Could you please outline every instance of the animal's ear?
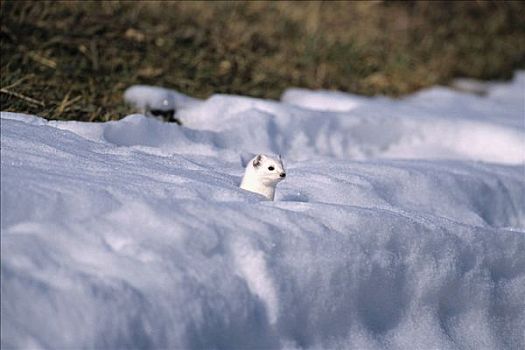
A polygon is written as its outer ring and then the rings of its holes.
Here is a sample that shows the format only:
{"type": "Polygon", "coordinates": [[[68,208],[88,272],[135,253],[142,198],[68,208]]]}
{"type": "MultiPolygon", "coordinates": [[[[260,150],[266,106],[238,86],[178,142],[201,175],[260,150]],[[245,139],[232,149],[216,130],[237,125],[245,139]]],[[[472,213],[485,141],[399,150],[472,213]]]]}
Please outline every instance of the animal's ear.
{"type": "Polygon", "coordinates": [[[260,154],[253,160],[253,166],[256,167],[260,166],[262,157],[260,154]]]}

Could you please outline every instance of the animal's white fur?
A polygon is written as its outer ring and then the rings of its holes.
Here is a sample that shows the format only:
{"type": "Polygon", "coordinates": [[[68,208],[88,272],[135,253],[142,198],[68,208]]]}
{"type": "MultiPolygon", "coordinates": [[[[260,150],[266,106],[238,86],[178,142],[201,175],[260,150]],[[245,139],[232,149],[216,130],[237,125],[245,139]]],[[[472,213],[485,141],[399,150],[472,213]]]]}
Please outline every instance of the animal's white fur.
{"type": "Polygon", "coordinates": [[[274,198],[276,186],[279,182],[283,180],[286,175],[283,164],[281,159],[276,159],[267,155],[262,154],[256,156],[249,161],[246,167],[244,175],[240,186],[242,189],[261,194],[269,200],[273,200],[274,198]],[[273,170],[269,170],[269,167],[273,167],[273,170]]]}

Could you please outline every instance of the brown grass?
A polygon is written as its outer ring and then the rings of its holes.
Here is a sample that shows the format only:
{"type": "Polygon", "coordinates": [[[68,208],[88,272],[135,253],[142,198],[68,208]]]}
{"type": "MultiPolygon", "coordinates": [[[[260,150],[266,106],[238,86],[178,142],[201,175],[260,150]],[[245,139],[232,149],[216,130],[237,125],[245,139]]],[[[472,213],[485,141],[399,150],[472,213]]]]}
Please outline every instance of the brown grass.
{"type": "Polygon", "coordinates": [[[165,86],[193,96],[206,97],[213,93],[230,93],[277,99],[285,88],[293,86],[344,90],[366,95],[383,94],[398,96],[433,84],[446,83],[453,77],[462,76],[483,79],[507,79],[515,69],[525,67],[525,4],[521,2],[481,1],[457,2],[196,2],[87,2],[1,1],[1,90],[0,95],[1,109],[36,114],[47,118],[101,121],[120,118],[131,111],[122,103],[122,94],[126,87],[138,83],[165,86]]]}

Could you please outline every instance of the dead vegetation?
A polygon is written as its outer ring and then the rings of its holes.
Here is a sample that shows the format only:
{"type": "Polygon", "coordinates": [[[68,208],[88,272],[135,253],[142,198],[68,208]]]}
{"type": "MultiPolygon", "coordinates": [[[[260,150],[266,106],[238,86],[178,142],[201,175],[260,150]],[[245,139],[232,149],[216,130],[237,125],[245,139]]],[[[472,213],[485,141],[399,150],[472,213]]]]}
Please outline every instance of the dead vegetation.
{"type": "Polygon", "coordinates": [[[120,118],[131,111],[122,103],[122,94],[126,87],[138,83],[165,86],[193,96],[206,97],[213,93],[230,93],[277,99],[284,89],[292,86],[343,90],[364,94],[400,95],[437,83],[443,84],[458,76],[485,79],[508,79],[515,69],[525,67],[525,6],[523,2],[481,1],[453,2],[261,2],[177,2],[1,1],[1,80],[0,101],[2,110],[32,113],[51,119],[72,119],[88,121],[103,121],[120,118]]]}

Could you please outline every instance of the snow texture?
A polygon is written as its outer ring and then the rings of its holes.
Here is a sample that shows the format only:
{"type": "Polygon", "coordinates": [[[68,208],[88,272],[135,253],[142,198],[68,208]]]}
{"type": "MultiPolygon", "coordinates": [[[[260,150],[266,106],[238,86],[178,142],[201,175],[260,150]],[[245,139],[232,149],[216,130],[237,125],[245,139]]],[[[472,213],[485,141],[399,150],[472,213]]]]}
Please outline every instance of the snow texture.
{"type": "Polygon", "coordinates": [[[524,94],[525,72],[518,72],[512,82],[484,84],[484,96],[435,87],[396,101],[383,97],[369,98],[338,92],[291,89],[285,92],[281,102],[236,96],[216,95],[200,101],[166,89],[143,86],[130,87],[125,98],[139,108],[169,99],[174,104],[183,127],[134,114],[116,122],[94,123],[47,121],[39,117],[3,112],[1,120],[1,349],[521,349],[525,348],[525,134],[524,94]],[[288,177],[277,186],[275,202],[238,188],[242,176],[241,155],[251,153],[282,154],[288,177]]]}

